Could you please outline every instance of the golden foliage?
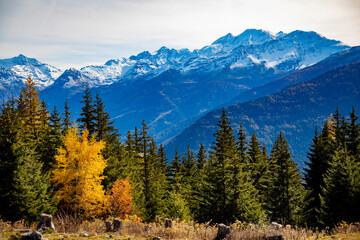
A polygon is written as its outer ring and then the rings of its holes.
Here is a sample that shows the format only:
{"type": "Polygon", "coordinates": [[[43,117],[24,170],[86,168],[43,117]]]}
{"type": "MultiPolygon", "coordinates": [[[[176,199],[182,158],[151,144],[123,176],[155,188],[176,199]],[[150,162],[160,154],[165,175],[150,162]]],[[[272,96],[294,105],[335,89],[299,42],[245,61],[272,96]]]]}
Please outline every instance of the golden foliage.
{"type": "Polygon", "coordinates": [[[134,212],[134,208],[132,203],[133,199],[132,194],[131,185],[128,178],[119,180],[121,179],[116,180],[113,186],[109,192],[108,195],[108,209],[113,216],[119,217],[123,219],[128,215],[133,213],[134,212]]]}
{"type": "Polygon", "coordinates": [[[77,128],[70,128],[64,139],[64,147],[58,148],[58,153],[55,157],[56,161],[55,167],[52,173],[52,180],[58,190],[57,195],[59,201],[62,207],[75,213],[82,214],[86,216],[94,216],[102,213],[105,200],[105,194],[101,182],[104,177],[102,176],[106,163],[101,154],[101,151],[105,148],[105,143],[102,141],[96,141],[94,137],[89,138],[89,132],[85,129],[80,137],[77,128]]]}

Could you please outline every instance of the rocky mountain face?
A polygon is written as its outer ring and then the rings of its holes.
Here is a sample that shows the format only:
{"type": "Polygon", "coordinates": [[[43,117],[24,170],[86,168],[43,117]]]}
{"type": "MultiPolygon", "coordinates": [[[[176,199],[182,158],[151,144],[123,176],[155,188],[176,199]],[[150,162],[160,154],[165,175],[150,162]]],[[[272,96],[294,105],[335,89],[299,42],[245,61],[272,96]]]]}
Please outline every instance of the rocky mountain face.
{"type": "Polygon", "coordinates": [[[145,119],[150,128],[150,134],[154,135],[158,142],[163,142],[172,138],[197,119],[220,105],[227,103],[244,92],[285,76],[293,72],[310,66],[338,52],[350,48],[337,41],[328,39],[314,32],[295,31],[287,34],[282,32],[274,34],[261,30],[249,29],[237,36],[228,34],[220,38],[208,46],[192,51],[184,49],[177,50],[164,47],[153,53],[146,51],[132,57],[110,60],[101,66],[87,66],[78,70],[74,69],[69,69],[63,72],[56,68],[21,55],[15,58],[0,60],[0,97],[4,98],[20,88],[27,76],[32,75],[41,91],[41,97],[50,105],[57,105],[61,110],[66,97],[74,114],[75,119],[79,115],[81,95],[84,89],[90,87],[93,93],[99,93],[106,105],[106,109],[115,120],[115,125],[123,134],[145,119]]]}

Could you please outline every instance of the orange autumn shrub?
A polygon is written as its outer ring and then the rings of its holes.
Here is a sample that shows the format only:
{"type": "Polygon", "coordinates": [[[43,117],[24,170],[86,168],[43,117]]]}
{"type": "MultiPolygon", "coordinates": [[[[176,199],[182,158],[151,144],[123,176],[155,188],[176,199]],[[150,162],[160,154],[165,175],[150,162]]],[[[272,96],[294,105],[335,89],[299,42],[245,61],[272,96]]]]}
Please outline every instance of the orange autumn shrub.
{"type": "Polygon", "coordinates": [[[123,219],[128,215],[134,213],[134,208],[132,203],[133,199],[132,194],[131,185],[128,178],[124,179],[120,179],[116,180],[113,186],[110,190],[108,194],[108,210],[112,216],[117,217],[123,219]]]}

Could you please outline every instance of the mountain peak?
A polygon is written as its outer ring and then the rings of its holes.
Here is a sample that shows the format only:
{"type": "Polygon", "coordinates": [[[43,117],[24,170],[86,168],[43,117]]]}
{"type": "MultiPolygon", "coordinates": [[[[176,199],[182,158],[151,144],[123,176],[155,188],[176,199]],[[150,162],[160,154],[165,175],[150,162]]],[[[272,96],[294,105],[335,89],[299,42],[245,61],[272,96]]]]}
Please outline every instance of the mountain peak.
{"type": "Polygon", "coordinates": [[[235,37],[230,33],[226,34],[225,36],[221,37],[212,43],[212,45],[219,44],[221,44],[229,41],[235,37]]]}

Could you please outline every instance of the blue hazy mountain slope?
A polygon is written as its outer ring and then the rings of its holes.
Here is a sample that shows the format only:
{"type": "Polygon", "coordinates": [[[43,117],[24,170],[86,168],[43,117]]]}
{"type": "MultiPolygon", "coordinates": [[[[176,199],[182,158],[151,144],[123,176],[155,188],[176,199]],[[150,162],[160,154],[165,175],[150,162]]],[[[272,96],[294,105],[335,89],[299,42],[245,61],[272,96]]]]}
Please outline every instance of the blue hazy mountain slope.
{"type": "MultiPolygon", "coordinates": [[[[360,62],[356,62],[325,73],[311,80],[291,85],[274,94],[254,100],[230,106],[226,108],[228,116],[233,128],[237,131],[241,121],[248,135],[255,131],[261,142],[265,144],[268,150],[270,150],[273,142],[280,131],[282,131],[289,142],[296,161],[301,164],[306,160],[306,152],[313,136],[315,127],[321,127],[325,119],[339,107],[339,111],[347,116],[353,106],[359,115],[360,109],[360,62]]],[[[214,139],[213,135],[216,130],[216,125],[222,110],[218,109],[207,114],[198,120],[169,142],[166,146],[168,153],[173,152],[176,146],[180,152],[184,152],[188,145],[196,150],[202,142],[208,149],[214,139]]]]}

